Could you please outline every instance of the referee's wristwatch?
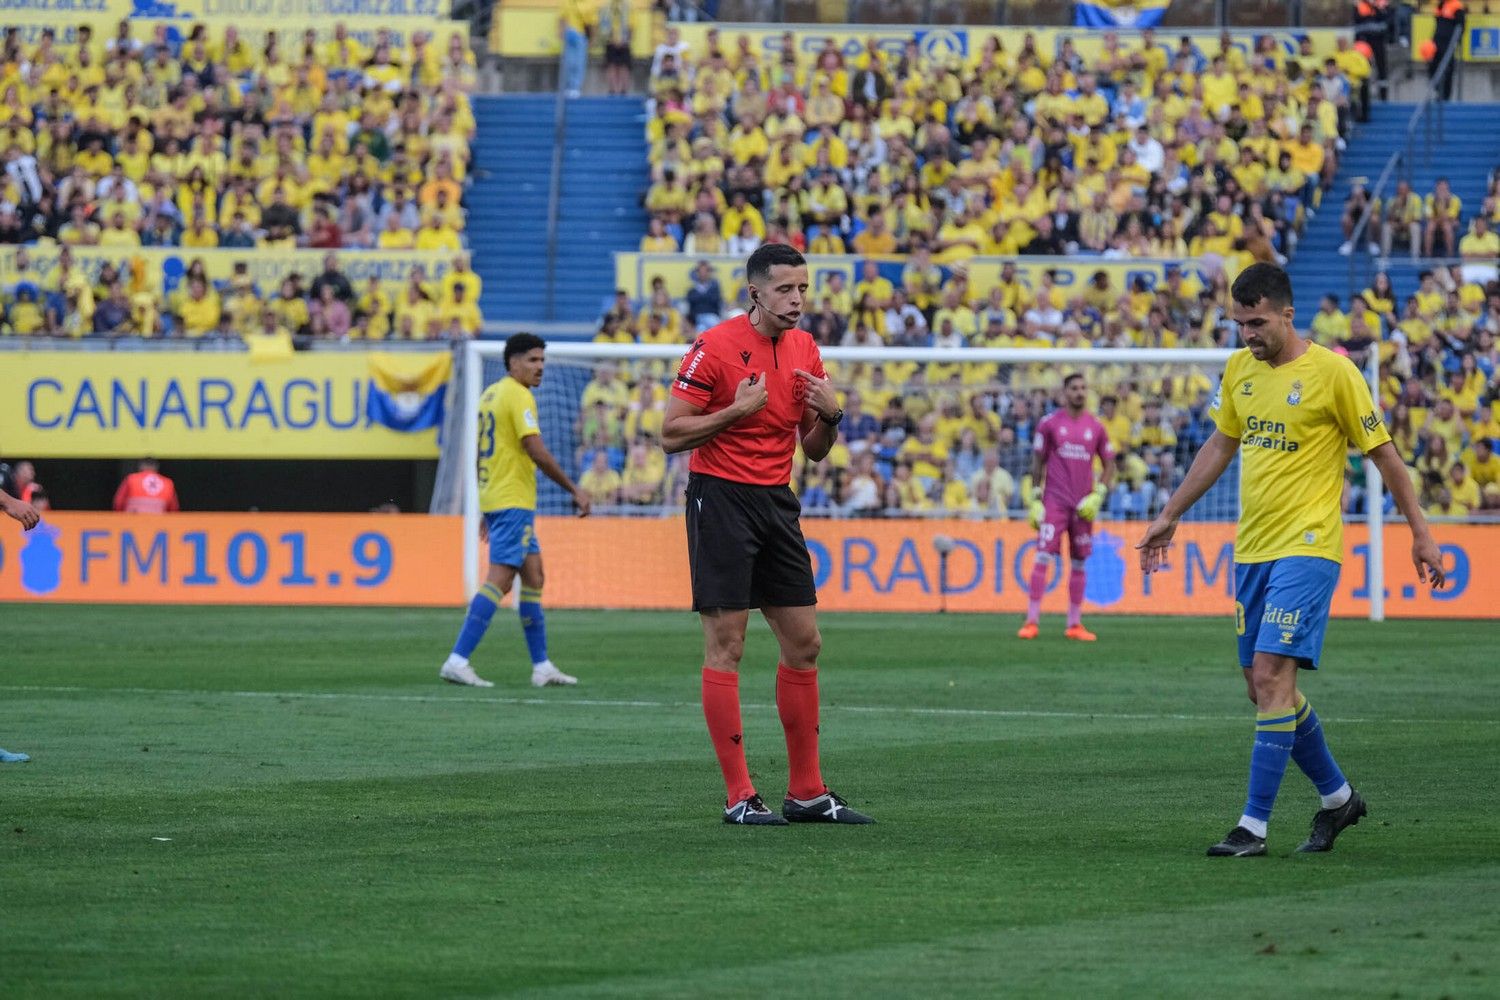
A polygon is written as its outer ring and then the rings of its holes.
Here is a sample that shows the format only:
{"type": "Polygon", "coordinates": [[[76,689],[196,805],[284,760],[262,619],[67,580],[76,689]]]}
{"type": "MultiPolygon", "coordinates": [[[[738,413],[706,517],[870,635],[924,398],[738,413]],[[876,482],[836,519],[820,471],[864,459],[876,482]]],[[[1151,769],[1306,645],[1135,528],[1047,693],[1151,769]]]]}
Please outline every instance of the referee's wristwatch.
{"type": "Polygon", "coordinates": [[[838,426],[841,422],[845,411],[841,408],[830,416],[819,414],[819,420],[830,426],[838,426]]]}

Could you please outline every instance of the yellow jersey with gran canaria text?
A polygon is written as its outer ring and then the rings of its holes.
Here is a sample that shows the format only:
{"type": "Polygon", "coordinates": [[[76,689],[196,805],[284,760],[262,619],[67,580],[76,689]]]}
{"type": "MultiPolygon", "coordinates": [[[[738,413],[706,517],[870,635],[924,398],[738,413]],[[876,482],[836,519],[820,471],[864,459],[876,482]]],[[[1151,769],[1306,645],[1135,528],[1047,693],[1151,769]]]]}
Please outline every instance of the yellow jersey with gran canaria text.
{"type": "Polygon", "coordinates": [[[1341,501],[1348,442],[1366,453],[1391,439],[1364,377],[1348,358],[1311,342],[1302,357],[1274,368],[1242,349],[1232,354],[1210,409],[1219,431],[1241,441],[1241,514],[1233,556],[1237,563],[1260,563],[1291,556],[1310,556],[1343,561],[1341,501]]]}
{"type": "Polygon", "coordinates": [[[481,511],[492,511],[517,508],[535,510],[537,497],[536,466],[522,446],[522,438],[540,433],[535,401],[530,389],[507,375],[486,389],[481,396],[478,409],[478,475],[481,511]]]}

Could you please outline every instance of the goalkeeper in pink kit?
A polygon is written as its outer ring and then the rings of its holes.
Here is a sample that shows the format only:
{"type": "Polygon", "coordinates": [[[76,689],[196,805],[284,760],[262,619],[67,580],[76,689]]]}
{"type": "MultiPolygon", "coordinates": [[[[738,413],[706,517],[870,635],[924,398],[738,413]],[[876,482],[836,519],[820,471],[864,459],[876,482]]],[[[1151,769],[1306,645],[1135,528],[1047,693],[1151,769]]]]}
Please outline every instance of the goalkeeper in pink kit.
{"type": "Polygon", "coordinates": [[[1083,374],[1068,374],[1063,383],[1064,406],[1045,416],[1036,427],[1031,475],[1032,483],[1026,498],[1031,526],[1039,530],[1038,552],[1030,578],[1028,615],[1017,637],[1030,640],[1038,636],[1041,601],[1054,565],[1060,563],[1064,538],[1068,539],[1070,562],[1068,620],[1066,638],[1092,642],[1097,638],[1082,625],[1081,616],[1086,581],[1084,563],[1091,551],[1093,524],[1106,498],[1113,475],[1114,454],[1103,424],[1085,409],[1089,392],[1083,374]],[[1094,468],[1096,456],[1103,468],[1096,482],[1094,468]]]}

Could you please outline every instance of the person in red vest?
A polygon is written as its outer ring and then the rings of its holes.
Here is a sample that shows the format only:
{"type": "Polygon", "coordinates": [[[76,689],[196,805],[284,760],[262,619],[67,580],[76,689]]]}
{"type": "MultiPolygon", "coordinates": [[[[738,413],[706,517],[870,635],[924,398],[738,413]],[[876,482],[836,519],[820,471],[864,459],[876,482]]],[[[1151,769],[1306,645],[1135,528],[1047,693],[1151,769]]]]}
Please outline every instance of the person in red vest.
{"type": "MultiPolygon", "coordinates": [[[[1466,21],[1466,10],[1463,0],[1437,0],[1434,12],[1435,17],[1432,55],[1428,62],[1429,77],[1437,77],[1439,65],[1450,48],[1460,46],[1466,21]]],[[[1460,58],[1460,52],[1456,52],[1437,81],[1440,98],[1445,101],[1451,99],[1454,73],[1460,58]]]]}
{"type": "Polygon", "coordinates": [[[112,508],[118,512],[141,513],[155,513],[176,512],[181,510],[173,481],[159,473],[159,464],[155,459],[147,458],[139,462],[138,471],[125,477],[115,495],[112,508]]]}
{"type": "Polygon", "coordinates": [[[14,493],[17,498],[26,503],[34,503],[34,496],[43,489],[36,481],[35,466],[29,461],[24,460],[17,463],[13,470],[14,493]]]}
{"type": "Polygon", "coordinates": [[[1387,51],[1392,21],[1391,0],[1356,0],[1354,14],[1355,40],[1369,45],[1378,88],[1382,99],[1388,99],[1386,88],[1388,76],[1387,51]]]}

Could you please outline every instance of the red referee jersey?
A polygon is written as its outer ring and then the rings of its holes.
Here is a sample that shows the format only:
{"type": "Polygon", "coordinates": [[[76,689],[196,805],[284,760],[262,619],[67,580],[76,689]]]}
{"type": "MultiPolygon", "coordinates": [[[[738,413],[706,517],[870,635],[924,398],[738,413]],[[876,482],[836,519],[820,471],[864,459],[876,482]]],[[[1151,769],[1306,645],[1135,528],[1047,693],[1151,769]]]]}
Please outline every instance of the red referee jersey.
{"type": "Polygon", "coordinates": [[[770,339],[758,333],[744,314],[714,326],[696,339],[681,363],[672,388],[673,395],[712,413],[732,405],[739,383],[751,374],[766,374],[769,401],[762,410],[726,428],[691,455],[689,470],[736,482],[757,485],[788,485],[803,412],[806,382],[792,374],[798,368],[821,378],[826,377],[817,345],[808,332],[796,328],[770,339]]]}
{"type": "Polygon", "coordinates": [[[171,479],[152,471],[141,471],[128,475],[121,483],[114,498],[113,510],[131,513],[156,513],[175,512],[180,509],[174,483],[171,479]]]}

